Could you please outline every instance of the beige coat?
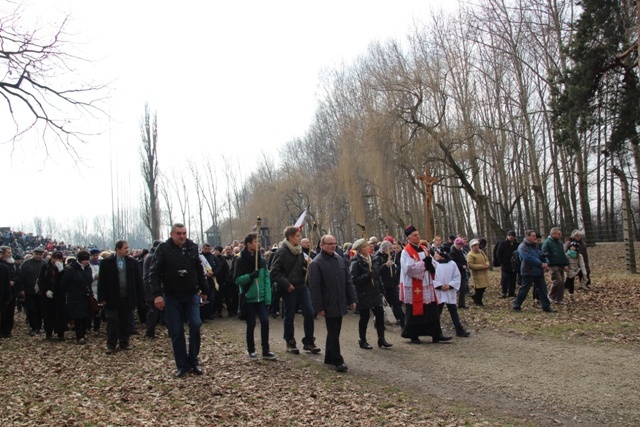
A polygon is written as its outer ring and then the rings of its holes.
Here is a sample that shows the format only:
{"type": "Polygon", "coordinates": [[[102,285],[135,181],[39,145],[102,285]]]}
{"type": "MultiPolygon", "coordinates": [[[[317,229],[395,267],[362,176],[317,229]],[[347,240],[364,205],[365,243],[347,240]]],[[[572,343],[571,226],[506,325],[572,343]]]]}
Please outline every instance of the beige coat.
{"type": "Polygon", "coordinates": [[[469,269],[471,270],[475,288],[486,288],[489,284],[488,269],[485,268],[485,266],[491,266],[485,253],[481,250],[477,253],[472,250],[467,254],[467,261],[469,269]]]}

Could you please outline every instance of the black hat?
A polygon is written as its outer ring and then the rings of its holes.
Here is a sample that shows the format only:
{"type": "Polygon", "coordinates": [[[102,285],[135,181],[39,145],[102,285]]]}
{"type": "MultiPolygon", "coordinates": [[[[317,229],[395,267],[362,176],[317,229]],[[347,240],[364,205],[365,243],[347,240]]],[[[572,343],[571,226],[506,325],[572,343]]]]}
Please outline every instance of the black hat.
{"type": "Polygon", "coordinates": [[[449,256],[450,250],[450,246],[446,245],[440,245],[440,246],[435,248],[436,253],[437,253],[442,256],[445,257],[449,256]]]}
{"type": "Polygon", "coordinates": [[[513,230],[509,230],[507,234],[507,236],[514,236],[514,237],[516,236],[516,232],[513,230]]]}
{"type": "Polygon", "coordinates": [[[161,242],[161,240],[154,240],[152,244],[152,248],[157,248],[161,242]]]}
{"type": "Polygon", "coordinates": [[[413,225],[409,225],[405,228],[404,232],[406,237],[407,237],[417,230],[413,225]]]}
{"type": "Polygon", "coordinates": [[[98,255],[102,252],[100,250],[96,248],[91,248],[93,249],[89,249],[91,250],[89,251],[91,255],[98,255]]]}
{"type": "Polygon", "coordinates": [[[579,251],[580,245],[578,242],[573,241],[569,243],[568,249],[573,248],[577,251],[579,251]]]}

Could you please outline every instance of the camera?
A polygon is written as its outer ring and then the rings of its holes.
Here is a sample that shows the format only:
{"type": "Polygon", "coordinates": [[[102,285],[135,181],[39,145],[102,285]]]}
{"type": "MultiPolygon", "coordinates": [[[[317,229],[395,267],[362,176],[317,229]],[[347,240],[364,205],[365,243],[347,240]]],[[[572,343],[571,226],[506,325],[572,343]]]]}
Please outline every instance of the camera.
{"type": "Polygon", "coordinates": [[[188,277],[188,271],[183,269],[184,270],[177,270],[177,276],[182,278],[187,277],[188,277]]]}

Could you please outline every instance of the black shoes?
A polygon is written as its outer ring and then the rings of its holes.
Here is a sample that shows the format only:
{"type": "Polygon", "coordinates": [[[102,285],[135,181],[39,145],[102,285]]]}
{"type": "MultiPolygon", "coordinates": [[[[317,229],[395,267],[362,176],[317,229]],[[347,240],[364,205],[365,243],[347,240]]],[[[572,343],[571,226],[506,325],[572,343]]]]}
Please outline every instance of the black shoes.
{"type": "Polygon", "coordinates": [[[286,352],[292,354],[298,355],[300,353],[298,348],[297,348],[295,339],[293,339],[286,342],[286,352]]]}
{"type": "Polygon", "coordinates": [[[105,350],[105,354],[109,355],[113,354],[116,350],[115,347],[107,347],[106,352],[105,350]]]}
{"type": "Polygon", "coordinates": [[[433,337],[433,343],[437,343],[450,341],[452,338],[451,336],[447,336],[441,335],[437,337],[433,337]]]}
{"type": "Polygon", "coordinates": [[[195,375],[203,375],[204,372],[203,372],[202,368],[198,365],[197,365],[193,367],[192,370],[195,375]]]}
{"type": "Polygon", "coordinates": [[[188,371],[185,369],[177,369],[174,375],[175,378],[181,378],[187,375],[188,371]]]}
{"type": "Polygon", "coordinates": [[[347,372],[348,368],[346,364],[342,363],[338,365],[336,365],[336,371],[339,372],[347,372]]]}
{"type": "Polygon", "coordinates": [[[132,348],[129,343],[121,343],[120,345],[120,349],[127,351],[132,349],[132,348]]]}
{"type": "Polygon", "coordinates": [[[418,338],[412,338],[410,342],[412,344],[421,344],[421,340],[418,338]]]}
{"type": "Polygon", "coordinates": [[[262,359],[267,360],[277,360],[277,355],[272,352],[267,352],[262,354],[262,359]]]}
{"type": "Polygon", "coordinates": [[[470,333],[463,328],[461,328],[456,330],[456,336],[461,337],[469,337],[470,335],[470,333]]]}
{"type": "Polygon", "coordinates": [[[365,340],[359,340],[359,346],[361,349],[365,349],[370,350],[374,348],[365,340]]]}
{"type": "Polygon", "coordinates": [[[378,347],[381,348],[389,348],[393,346],[394,345],[388,342],[383,338],[379,338],[381,339],[378,339],[378,347]]]}

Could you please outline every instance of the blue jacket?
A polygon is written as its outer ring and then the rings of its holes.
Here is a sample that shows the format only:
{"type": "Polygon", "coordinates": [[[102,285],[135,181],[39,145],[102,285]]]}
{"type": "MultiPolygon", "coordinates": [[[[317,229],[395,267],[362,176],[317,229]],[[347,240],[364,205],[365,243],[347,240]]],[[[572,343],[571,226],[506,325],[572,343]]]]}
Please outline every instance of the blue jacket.
{"type": "Polygon", "coordinates": [[[535,242],[531,243],[525,239],[518,247],[518,252],[521,262],[520,272],[521,276],[543,276],[544,272],[542,268],[542,263],[548,263],[547,259],[543,257],[543,252],[537,245],[535,242]]]}

